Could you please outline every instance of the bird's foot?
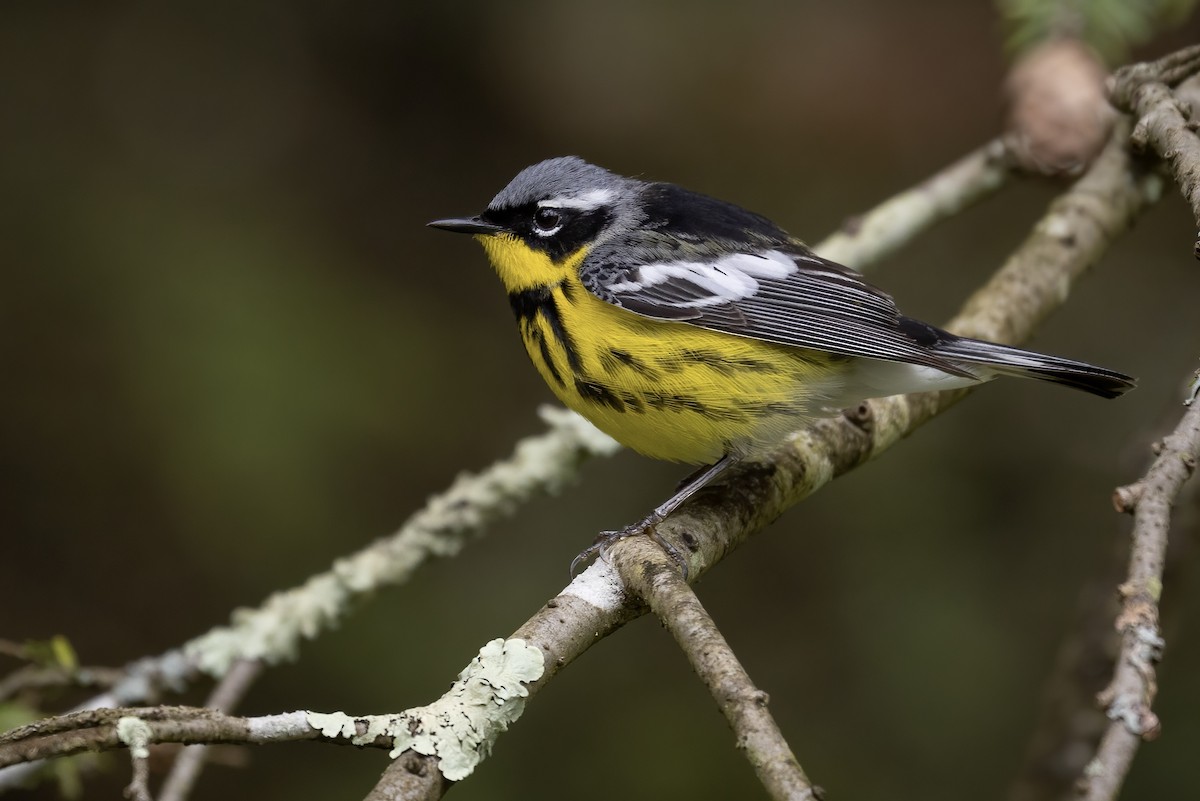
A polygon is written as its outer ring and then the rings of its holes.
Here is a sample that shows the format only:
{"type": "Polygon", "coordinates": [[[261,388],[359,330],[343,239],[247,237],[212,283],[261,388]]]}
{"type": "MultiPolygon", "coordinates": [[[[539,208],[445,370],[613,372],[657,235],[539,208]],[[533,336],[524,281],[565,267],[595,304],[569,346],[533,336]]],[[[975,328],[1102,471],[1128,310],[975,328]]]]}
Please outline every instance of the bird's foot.
{"type": "Polygon", "coordinates": [[[678,549],[659,534],[655,526],[663,519],[656,515],[651,515],[637,523],[618,530],[602,531],[591,545],[576,556],[571,563],[570,574],[575,577],[579,568],[595,558],[606,559],[609,549],[617,542],[631,536],[645,535],[653,539],[678,565],[685,581],[688,575],[688,563],[678,549]]]}

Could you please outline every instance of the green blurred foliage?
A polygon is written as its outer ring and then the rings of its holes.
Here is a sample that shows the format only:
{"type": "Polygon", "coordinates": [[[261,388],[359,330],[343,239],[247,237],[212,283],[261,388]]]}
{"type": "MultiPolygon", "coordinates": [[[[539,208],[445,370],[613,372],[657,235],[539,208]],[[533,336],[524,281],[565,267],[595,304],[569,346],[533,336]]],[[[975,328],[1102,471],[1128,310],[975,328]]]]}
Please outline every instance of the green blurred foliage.
{"type": "MultiPolygon", "coordinates": [[[[574,152],[619,171],[667,179],[745,204],[811,240],[997,134],[1003,24],[990,5],[955,2],[542,3],[209,2],[203,3],[5,4],[0,12],[0,201],[4,207],[0,419],[0,638],[68,637],[83,664],[118,664],[177,644],[393,528],[460,470],[482,467],[539,427],[533,408],[550,397],[522,353],[502,291],[474,244],[425,229],[427,219],[476,212],[522,165],[574,152]]],[[[1127,535],[1128,523],[1108,511],[1109,492],[1144,469],[1148,443],[1177,418],[1181,384],[1199,354],[1191,216],[1170,190],[1039,333],[1034,346],[1137,373],[1141,389],[1115,403],[1013,380],[988,387],[900,447],[794,509],[704,580],[698,591],[761,686],[806,769],[838,798],[999,798],[1021,759],[1056,646],[1072,626],[1080,590],[1127,535]]],[[[590,466],[578,488],[530,506],[452,562],[432,565],[263,678],[243,707],[249,714],[300,708],[377,712],[431,701],[487,640],[510,632],[565,583],[569,561],[599,530],[637,518],[687,471],[625,454],[590,466]]],[[[541,694],[456,798],[730,798],[760,793],[718,712],[662,629],[645,619],[596,647],[541,694]]],[[[1024,236],[1057,188],[1030,181],[957,217],[878,269],[877,277],[914,316],[944,320],[1024,236]]],[[[1200,727],[1196,593],[1182,568],[1166,585],[1168,651],[1162,674],[1164,735],[1138,758],[1128,797],[1180,797],[1200,727]]],[[[367,792],[385,763],[379,754],[301,744],[253,750],[249,768],[210,767],[194,798],[355,797],[367,792]]],[[[111,796],[128,779],[122,759],[88,790],[111,796]]],[[[1154,44],[1158,56],[1196,32],[1194,25],[1154,44]]]]}
{"type": "Polygon", "coordinates": [[[1182,24],[1190,17],[1196,5],[1196,0],[997,0],[997,6],[1006,19],[1009,30],[1009,47],[1014,50],[1023,50],[1040,41],[1058,36],[1073,36],[1088,42],[1109,64],[1118,65],[1128,57],[1132,48],[1150,41],[1156,34],[1182,24]]]}

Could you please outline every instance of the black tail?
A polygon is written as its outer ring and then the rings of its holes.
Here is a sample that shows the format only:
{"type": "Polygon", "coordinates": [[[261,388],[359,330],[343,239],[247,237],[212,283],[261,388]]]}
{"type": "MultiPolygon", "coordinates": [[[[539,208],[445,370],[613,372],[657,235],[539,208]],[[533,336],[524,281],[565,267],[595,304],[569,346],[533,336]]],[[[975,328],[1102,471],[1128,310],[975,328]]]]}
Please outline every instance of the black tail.
{"type": "Polygon", "coordinates": [[[939,355],[953,361],[986,367],[999,374],[1039,379],[1074,388],[1107,398],[1114,398],[1135,387],[1137,380],[1125,374],[1081,362],[989,342],[959,337],[943,332],[932,349],[939,355]]]}

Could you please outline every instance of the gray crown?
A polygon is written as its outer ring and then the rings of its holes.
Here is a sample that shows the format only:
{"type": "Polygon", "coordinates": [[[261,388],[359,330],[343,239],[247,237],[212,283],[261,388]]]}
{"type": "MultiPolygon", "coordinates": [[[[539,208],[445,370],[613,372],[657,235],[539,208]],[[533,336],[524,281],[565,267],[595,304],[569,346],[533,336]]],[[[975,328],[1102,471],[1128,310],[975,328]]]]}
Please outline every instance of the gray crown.
{"type": "Polygon", "coordinates": [[[513,208],[551,198],[577,198],[595,190],[613,189],[617,197],[624,197],[628,190],[640,182],[618,175],[575,156],[566,156],[549,159],[525,168],[490,202],[489,209],[513,208]]]}

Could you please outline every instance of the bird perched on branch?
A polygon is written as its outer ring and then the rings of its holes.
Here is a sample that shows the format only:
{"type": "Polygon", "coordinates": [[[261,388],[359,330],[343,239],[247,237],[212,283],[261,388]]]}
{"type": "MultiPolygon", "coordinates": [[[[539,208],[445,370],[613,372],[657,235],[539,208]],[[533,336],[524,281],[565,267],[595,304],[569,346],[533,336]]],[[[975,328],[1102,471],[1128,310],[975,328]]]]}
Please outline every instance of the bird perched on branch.
{"type": "Polygon", "coordinates": [[[1002,375],[1036,378],[1111,398],[1135,386],[1130,376],[1084,363],[956,335],[900,314],[892,298],[850,269],[824,259],[766,218],[729,203],[669,184],[623,177],[573,156],[542,161],[521,171],[478,216],[433,221],[431,227],[471,234],[481,243],[507,291],[525,347],[539,373],[561,401],[627,447],[656,459],[706,465],[640,523],[607,533],[579,557],[586,558],[616,538],[654,531],[654,526],[737,460],[765,451],[805,423],[868,398],[971,386],[1002,375]]]}

